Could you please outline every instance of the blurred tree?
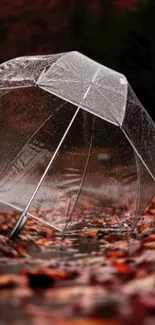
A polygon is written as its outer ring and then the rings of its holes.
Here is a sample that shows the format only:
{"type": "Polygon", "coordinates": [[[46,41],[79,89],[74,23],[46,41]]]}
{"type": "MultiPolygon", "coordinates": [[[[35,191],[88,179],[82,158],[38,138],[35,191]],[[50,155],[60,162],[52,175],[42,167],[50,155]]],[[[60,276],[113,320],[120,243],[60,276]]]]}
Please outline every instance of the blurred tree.
{"type": "Polygon", "coordinates": [[[18,56],[38,54],[46,54],[62,52],[66,51],[70,49],[70,41],[69,28],[74,5],[74,0],[10,0],[0,0],[0,41],[1,45],[0,58],[0,62],[2,62],[18,56]]]}

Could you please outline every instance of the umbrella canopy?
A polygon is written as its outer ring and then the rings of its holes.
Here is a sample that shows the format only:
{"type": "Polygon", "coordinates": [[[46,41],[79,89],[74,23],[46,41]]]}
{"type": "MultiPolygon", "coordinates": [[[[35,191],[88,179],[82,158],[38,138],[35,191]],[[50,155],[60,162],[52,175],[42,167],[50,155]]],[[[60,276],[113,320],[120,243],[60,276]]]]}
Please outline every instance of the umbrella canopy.
{"type": "Polygon", "coordinates": [[[154,149],[155,131],[154,123],[134,93],[125,76],[102,65],[77,52],[69,52],[54,55],[22,57],[11,60],[0,65],[0,121],[1,127],[0,134],[1,138],[0,149],[0,201],[36,218],[40,219],[58,229],[63,230],[66,225],[74,224],[87,219],[90,223],[91,216],[97,215],[110,225],[110,216],[107,222],[105,215],[110,208],[117,209],[117,214],[121,222],[127,219],[127,212],[123,214],[122,209],[130,210],[135,224],[155,193],[155,153],[154,149]]]}

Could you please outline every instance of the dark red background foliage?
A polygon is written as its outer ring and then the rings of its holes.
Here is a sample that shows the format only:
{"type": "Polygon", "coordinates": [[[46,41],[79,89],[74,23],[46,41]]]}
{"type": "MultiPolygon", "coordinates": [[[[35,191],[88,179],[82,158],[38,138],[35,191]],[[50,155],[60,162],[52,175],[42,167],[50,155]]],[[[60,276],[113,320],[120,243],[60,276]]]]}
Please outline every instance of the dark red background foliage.
{"type": "Polygon", "coordinates": [[[1,49],[0,60],[3,61],[16,56],[30,54],[37,54],[58,52],[68,48],[69,46],[68,27],[71,21],[74,4],[74,0],[40,0],[36,1],[32,0],[1,0],[0,17],[0,33],[1,49]]]}
{"type": "MultiPolygon", "coordinates": [[[[71,35],[72,23],[77,7],[81,6],[85,12],[87,7],[91,9],[94,14],[99,13],[99,11],[104,9],[104,1],[100,0],[87,1],[75,0],[37,0],[39,1],[31,0],[1,0],[0,15],[0,41],[1,45],[0,58],[1,62],[14,57],[30,54],[40,54],[53,53],[71,49],[72,45],[71,35]]],[[[117,7],[128,6],[133,5],[137,0],[115,0],[114,2],[117,7]]]]}

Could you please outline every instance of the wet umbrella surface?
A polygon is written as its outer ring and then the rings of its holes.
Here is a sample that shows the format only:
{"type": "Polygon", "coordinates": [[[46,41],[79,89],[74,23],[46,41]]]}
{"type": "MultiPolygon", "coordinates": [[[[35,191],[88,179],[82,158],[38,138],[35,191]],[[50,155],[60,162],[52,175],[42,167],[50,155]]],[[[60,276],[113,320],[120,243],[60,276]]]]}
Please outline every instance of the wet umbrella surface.
{"type": "Polygon", "coordinates": [[[0,215],[0,292],[0,315],[2,324],[82,324],[103,324],[112,325],[139,324],[153,325],[155,320],[155,261],[154,254],[155,244],[154,221],[155,207],[153,198],[155,190],[154,177],[154,164],[155,160],[154,145],[155,128],[153,122],[137,98],[124,76],[97,63],[77,52],[72,52],[56,55],[18,58],[0,65],[0,202],[6,206],[0,215]],[[17,239],[11,240],[9,234],[21,214],[24,221],[28,221],[17,239]]]}

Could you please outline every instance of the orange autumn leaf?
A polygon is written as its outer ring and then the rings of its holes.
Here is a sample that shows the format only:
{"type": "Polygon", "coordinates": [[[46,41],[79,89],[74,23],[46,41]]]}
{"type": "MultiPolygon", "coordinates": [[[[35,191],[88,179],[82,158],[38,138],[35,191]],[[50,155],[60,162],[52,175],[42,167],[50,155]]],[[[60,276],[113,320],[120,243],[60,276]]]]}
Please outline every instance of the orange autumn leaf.
{"type": "Polygon", "coordinates": [[[83,232],[82,236],[89,237],[87,238],[92,238],[96,237],[98,230],[99,229],[93,229],[83,232]]]}
{"type": "Polygon", "coordinates": [[[27,285],[27,279],[25,277],[21,276],[20,276],[9,274],[5,275],[1,275],[0,278],[0,289],[7,288],[11,288],[20,286],[24,286],[27,285]]]}
{"type": "Polygon", "coordinates": [[[19,246],[16,248],[18,253],[22,256],[27,256],[28,255],[26,251],[25,247],[21,246],[19,246]]]}
{"type": "Polygon", "coordinates": [[[119,262],[116,260],[112,260],[112,263],[113,265],[120,274],[128,274],[132,273],[132,271],[131,267],[127,264],[119,262]]]}
{"type": "Polygon", "coordinates": [[[45,238],[42,238],[38,240],[35,242],[37,245],[45,245],[49,243],[49,240],[45,238]]]}
{"type": "Polygon", "coordinates": [[[68,321],[65,321],[60,324],[65,325],[120,325],[117,321],[113,320],[114,321],[103,319],[102,320],[98,319],[86,318],[88,319],[80,319],[68,321]]]}

